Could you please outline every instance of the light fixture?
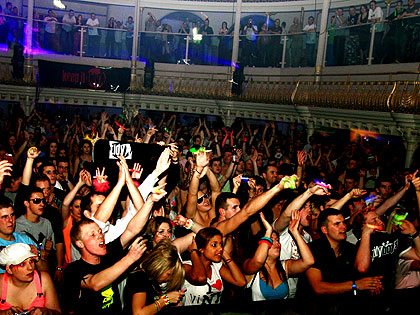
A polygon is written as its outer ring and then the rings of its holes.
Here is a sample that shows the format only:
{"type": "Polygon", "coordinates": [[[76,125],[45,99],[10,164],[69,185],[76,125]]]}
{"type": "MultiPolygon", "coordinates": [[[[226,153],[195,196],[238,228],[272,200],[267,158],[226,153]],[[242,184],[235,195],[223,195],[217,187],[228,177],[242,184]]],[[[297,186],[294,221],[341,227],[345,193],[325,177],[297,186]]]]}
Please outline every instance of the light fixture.
{"type": "Polygon", "coordinates": [[[61,9],[65,9],[66,7],[66,5],[61,2],[63,1],[59,0],[53,0],[53,3],[56,8],[61,9]]]}

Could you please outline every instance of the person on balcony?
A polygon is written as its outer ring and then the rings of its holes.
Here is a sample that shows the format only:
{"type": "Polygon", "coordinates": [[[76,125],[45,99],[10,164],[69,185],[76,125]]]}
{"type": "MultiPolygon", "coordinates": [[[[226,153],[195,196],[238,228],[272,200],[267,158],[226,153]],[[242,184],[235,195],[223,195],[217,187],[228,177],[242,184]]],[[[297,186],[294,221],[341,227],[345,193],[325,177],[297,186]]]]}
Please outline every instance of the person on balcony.
{"type": "Polygon", "coordinates": [[[107,30],[106,31],[105,43],[106,49],[105,55],[106,57],[115,58],[115,38],[116,32],[113,30],[117,27],[114,17],[111,17],[108,21],[107,25],[106,26],[107,30]]]}
{"type": "Polygon", "coordinates": [[[335,15],[335,21],[336,29],[334,39],[334,56],[335,62],[337,66],[341,66],[344,65],[345,50],[346,36],[346,30],[343,30],[347,23],[347,19],[344,17],[342,8],[340,8],[336,10],[335,15]]]}
{"type": "Polygon", "coordinates": [[[63,24],[62,27],[61,38],[62,52],[65,54],[71,54],[73,50],[73,27],[76,23],[76,19],[74,15],[74,12],[75,11],[71,10],[63,16],[62,20],[63,24]]]}
{"type": "MultiPolygon", "coordinates": [[[[393,13],[387,17],[387,20],[391,22],[390,29],[388,35],[389,45],[393,46],[394,58],[392,61],[399,63],[404,61],[404,57],[406,49],[406,42],[407,38],[405,32],[406,20],[403,19],[405,11],[403,7],[403,1],[398,1],[395,9],[393,13]]],[[[391,52],[387,53],[392,53],[392,49],[391,52]]]]}
{"type": "Polygon", "coordinates": [[[302,53],[303,49],[303,35],[297,33],[301,33],[303,28],[302,22],[302,18],[296,17],[294,17],[293,22],[289,29],[289,34],[293,35],[291,36],[290,37],[291,41],[290,45],[291,61],[291,67],[297,67],[301,66],[302,53]]]}
{"type": "Polygon", "coordinates": [[[44,49],[51,51],[56,51],[57,46],[56,45],[57,38],[56,37],[56,23],[58,22],[54,12],[50,9],[49,11],[48,9],[48,14],[49,15],[44,18],[45,25],[44,40],[44,49]]]}
{"type": "Polygon", "coordinates": [[[134,24],[133,17],[129,16],[123,28],[127,31],[126,34],[126,47],[128,52],[128,56],[131,56],[132,54],[133,42],[134,24]]]}
{"type": "Polygon", "coordinates": [[[270,39],[271,43],[271,56],[270,65],[274,67],[279,67],[282,57],[281,41],[282,39],[280,35],[282,34],[282,28],[280,24],[280,20],[276,18],[274,25],[269,28],[268,33],[270,34],[274,34],[270,37],[267,37],[270,39]]]}
{"type": "Polygon", "coordinates": [[[151,33],[156,31],[157,27],[157,20],[155,16],[150,12],[148,12],[147,15],[148,17],[145,23],[145,30],[146,32],[144,37],[145,39],[145,45],[144,43],[145,49],[145,58],[148,59],[152,57],[153,55],[153,45],[155,44],[154,40],[155,34],[151,33]]]}
{"type": "Polygon", "coordinates": [[[382,53],[382,44],[384,32],[383,17],[383,12],[381,7],[377,6],[377,1],[373,0],[370,3],[370,7],[369,11],[368,20],[372,24],[371,33],[375,26],[375,34],[373,52],[373,63],[377,64],[381,63],[382,53]]]}
{"type": "Polygon", "coordinates": [[[256,52],[257,36],[258,32],[258,28],[257,26],[253,24],[253,19],[249,17],[247,25],[244,26],[243,32],[245,36],[243,43],[243,50],[242,55],[244,66],[255,66],[256,57],[257,59],[256,52]]]}
{"type": "Polygon", "coordinates": [[[98,28],[100,24],[98,18],[97,18],[95,13],[91,13],[91,17],[87,20],[86,24],[88,27],[88,55],[92,57],[96,57],[99,55],[100,43],[100,36],[98,28]]]}
{"type": "Polygon", "coordinates": [[[361,25],[358,27],[359,37],[359,41],[361,57],[361,64],[366,64],[368,55],[370,38],[370,28],[368,24],[368,9],[366,5],[362,5],[360,8],[360,13],[358,17],[358,25],[361,25]]]}
{"type": "MultiPolygon", "coordinates": [[[[407,50],[407,61],[419,61],[419,55],[417,47],[419,42],[419,36],[415,33],[416,27],[419,22],[419,18],[413,18],[418,15],[419,11],[419,4],[415,4],[415,0],[409,0],[408,5],[403,16],[409,18],[406,20],[407,26],[407,34],[408,36],[407,41],[408,45],[407,50]]],[[[418,30],[417,33],[418,35],[418,30]]]]}
{"type": "Polygon", "coordinates": [[[203,57],[204,64],[211,64],[211,58],[212,60],[211,51],[211,47],[212,37],[207,35],[213,35],[214,33],[212,27],[209,26],[209,19],[206,19],[203,26],[199,29],[199,33],[203,35],[201,42],[203,57]]]}
{"type": "Polygon", "coordinates": [[[305,42],[306,46],[306,60],[307,64],[305,64],[309,67],[314,67],[315,65],[315,50],[317,38],[316,30],[316,26],[314,23],[314,18],[315,17],[311,16],[308,19],[308,23],[303,29],[303,30],[306,34],[305,42]]]}

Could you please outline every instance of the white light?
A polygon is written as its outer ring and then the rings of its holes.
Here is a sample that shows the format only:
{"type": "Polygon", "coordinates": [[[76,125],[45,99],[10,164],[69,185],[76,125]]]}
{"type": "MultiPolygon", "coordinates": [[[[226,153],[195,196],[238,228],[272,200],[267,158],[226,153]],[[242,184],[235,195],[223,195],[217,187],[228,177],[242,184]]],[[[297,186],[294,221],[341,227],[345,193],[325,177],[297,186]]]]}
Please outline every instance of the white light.
{"type": "Polygon", "coordinates": [[[67,6],[60,1],[62,0],[53,0],[53,3],[55,7],[61,9],[65,9],[66,7],[67,6]]]}

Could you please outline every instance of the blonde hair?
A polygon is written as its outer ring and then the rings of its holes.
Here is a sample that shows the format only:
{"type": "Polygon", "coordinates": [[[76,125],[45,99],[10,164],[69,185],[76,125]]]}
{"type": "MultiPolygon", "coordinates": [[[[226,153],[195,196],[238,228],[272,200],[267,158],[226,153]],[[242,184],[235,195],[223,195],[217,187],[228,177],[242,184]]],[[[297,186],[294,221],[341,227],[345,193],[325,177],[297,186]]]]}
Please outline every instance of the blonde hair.
{"type": "Polygon", "coordinates": [[[146,273],[150,280],[156,281],[165,273],[173,269],[172,275],[166,286],[166,291],[168,292],[181,289],[184,281],[184,273],[185,275],[184,267],[179,257],[178,251],[174,245],[172,245],[171,241],[167,239],[163,239],[152,249],[140,263],[140,268],[146,273]]]}

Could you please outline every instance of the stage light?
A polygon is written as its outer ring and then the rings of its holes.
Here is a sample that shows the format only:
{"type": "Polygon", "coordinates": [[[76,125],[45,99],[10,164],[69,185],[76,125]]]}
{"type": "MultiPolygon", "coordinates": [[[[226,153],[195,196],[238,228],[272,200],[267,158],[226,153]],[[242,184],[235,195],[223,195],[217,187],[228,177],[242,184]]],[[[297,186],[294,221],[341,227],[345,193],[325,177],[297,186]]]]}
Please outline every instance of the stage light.
{"type": "Polygon", "coordinates": [[[53,4],[56,8],[61,9],[65,9],[66,7],[66,5],[61,2],[63,1],[59,0],[53,0],[53,4]]]}

